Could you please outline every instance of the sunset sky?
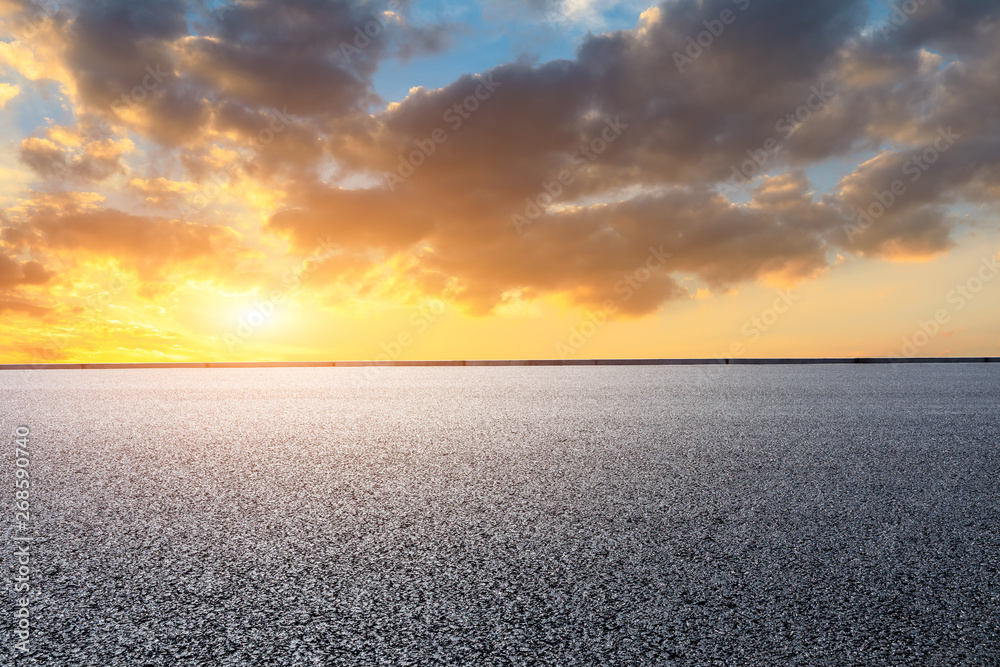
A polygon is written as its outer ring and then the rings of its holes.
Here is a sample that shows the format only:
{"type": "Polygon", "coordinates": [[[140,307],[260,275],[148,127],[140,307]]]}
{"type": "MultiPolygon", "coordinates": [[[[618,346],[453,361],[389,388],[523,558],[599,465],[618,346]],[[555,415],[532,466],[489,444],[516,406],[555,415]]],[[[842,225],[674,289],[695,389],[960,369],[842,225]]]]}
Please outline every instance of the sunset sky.
{"type": "Polygon", "coordinates": [[[995,0],[910,0],[894,4],[838,0],[675,0],[654,5],[626,0],[338,1],[326,0],[95,0],[40,2],[0,0],[0,362],[538,358],[1000,355],[1000,4],[995,0]]]}

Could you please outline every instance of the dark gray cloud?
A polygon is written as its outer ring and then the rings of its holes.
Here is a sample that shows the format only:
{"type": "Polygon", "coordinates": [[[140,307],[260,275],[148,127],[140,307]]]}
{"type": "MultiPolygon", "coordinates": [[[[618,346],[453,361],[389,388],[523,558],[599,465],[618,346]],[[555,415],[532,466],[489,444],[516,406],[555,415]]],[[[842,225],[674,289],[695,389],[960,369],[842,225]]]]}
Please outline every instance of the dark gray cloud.
{"type": "Polygon", "coordinates": [[[414,25],[407,22],[405,2],[395,14],[387,13],[390,2],[348,2],[324,0],[263,0],[258,2],[222,3],[210,11],[201,3],[178,0],[99,0],[75,3],[64,18],[65,59],[86,109],[128,125],[163,145],[173,147],[194,142],[207,131],[232,129],[212,126],[218,114],[231,117],[234,105],[251,115],[276,108],[298,118],[333,118],[359,113],[380,101],[370,80],[384,58],[409,58],[445,50],[457,25],[414,25]]]}
{"type": "Polygon", "coordinates": [[[984,33],[1000,15],[1000,5],[993,0],[916,0],[912,3],[889,3],[889,17],[879,25],[873,37],[887,42],[893,50],[904,52],[922,48],[928,48],[941,53],[976,56],[994,51],[984,33]]]}

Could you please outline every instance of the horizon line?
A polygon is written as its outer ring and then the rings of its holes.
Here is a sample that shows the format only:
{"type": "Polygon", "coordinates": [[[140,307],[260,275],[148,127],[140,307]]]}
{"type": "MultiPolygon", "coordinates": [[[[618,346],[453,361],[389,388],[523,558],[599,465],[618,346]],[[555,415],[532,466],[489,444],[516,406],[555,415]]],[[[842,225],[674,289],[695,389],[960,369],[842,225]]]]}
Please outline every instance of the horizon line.
{"type": "Polygon", "coordinates": [[[555,366],[652,365],[682,366],[687,365],[812,365],[816,364],[981,363],[1000,363],[1000,357],[975,356],[971,357],[842,357],[826,358],[816,357],[794,358],[617,358],[595,359],[511,359],[489,360],[423,360],[405,361],[401,360],[323,361],[147,362],[93,362],[38,364],[0,364],[0,370],[64,370],[174,368],[271,368],[294,367],[422,367],[449,366],[555,366]]]}

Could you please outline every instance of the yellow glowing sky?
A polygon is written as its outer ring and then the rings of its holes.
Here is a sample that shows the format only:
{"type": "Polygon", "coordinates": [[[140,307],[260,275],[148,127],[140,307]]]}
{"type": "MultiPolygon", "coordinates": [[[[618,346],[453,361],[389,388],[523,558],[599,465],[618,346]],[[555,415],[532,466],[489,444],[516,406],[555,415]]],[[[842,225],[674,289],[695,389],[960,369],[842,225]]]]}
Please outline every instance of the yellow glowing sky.
{"type": "Polygon", "coordinates": [[[173,2],[152,5],[155,21],[138,11],[143,2],[71,3],[44,13],[18,0],[0,0],[0,363],[31,362],[828,356],[1000,356],[998,197],[1000,193],[1000,134],[982,109],[1000,99],[1000,19],[994,13],[951,24],[923,8],[906,30],[937,26],[922,44],[880,35],[878,3],[820,3],[813,14],[788,4],[786,23],[756,19],[750,6],[708,52],[680,67],[673,55],[699,23],[667,2],[656,11],[629,2],[590,5],[561,15],[558,31],[530,13],[508,20],[466,6],[455,21],[436,22],[427,11],[386,15],[376,40],[359,50],[353,38],[371,15],[351,6],[313,11],[264,0],[233,5],[221,15],[173,2]],[[823,32],[836,16],[843,31],[798,53],[797,70],[786,51],[755,48],[783,30],[823,32]],[[522,46],[476,39],[492,31],[531,30],[543,39],[535,62],[517,57],[522,46]],[[893,191],[895,200],[854,238],[851,214],[893,191]],[[925,100],[911,105],[893,91],[901,84],[925,91],[925,100]],[[742,184],[730,180],[734,168],[763,153],[742,184]],[[749,57],[762,75],[751,86],[738,68],[749,57]],[[911,160],[924,153],[936,159],[923,170],[911,160]],[[824,80],[837,94],[814,96],[824,80]]]}

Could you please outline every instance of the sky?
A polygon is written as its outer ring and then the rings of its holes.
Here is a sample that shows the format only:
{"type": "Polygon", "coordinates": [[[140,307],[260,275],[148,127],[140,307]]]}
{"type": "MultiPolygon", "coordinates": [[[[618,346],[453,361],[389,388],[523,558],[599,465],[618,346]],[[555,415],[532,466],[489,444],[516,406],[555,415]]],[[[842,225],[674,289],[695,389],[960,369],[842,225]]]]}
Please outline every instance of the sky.
{"type": "Polygon", "coordinates": [[[625,0],[341,1],[325,0],[104,0],[35,2],[0,0],[0,363],[682,357],[1000,356],[1000,76],[1000,4],[993,0],[909,0],[894,4],[855,0],[677,0],[653,4],[625,0]]]}

